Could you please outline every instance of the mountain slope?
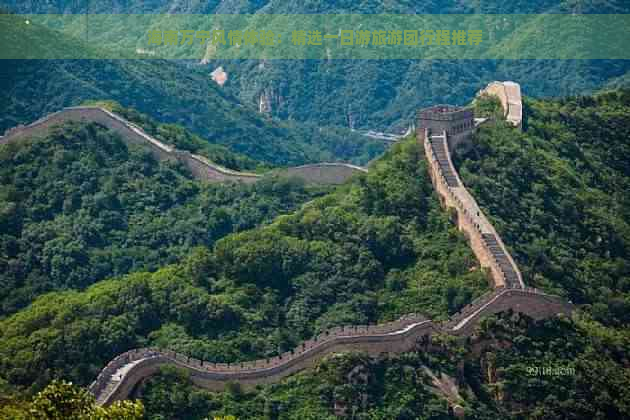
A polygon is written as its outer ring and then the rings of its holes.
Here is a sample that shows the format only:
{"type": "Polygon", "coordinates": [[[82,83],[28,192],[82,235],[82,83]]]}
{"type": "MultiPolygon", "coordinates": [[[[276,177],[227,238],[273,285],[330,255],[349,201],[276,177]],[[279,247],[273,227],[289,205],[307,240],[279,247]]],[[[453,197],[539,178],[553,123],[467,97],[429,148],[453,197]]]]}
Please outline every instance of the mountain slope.
{"type": "MultiPolygon", "coordinates": [[[[209,73],[221,65],[229,76],[223,91],[255,110],[261,101],[268,103],[272,115],[283,120],[313,123],[317,125],[404,131],[413,120],[416,109],[435,103],[466,104],[489,80],[513,80],[521,84],[527,94],[535,97],[564,96],[596,91],[609,81],[630,71],[628,60],[381,60],[369,61],[319,60],[315,61],[293,60],[210,60],[201,71],[209,73]]],[[[600,14],[629,12],[627,4],[621,0],[566,2],[543,0],[528,2],[490,2],[439,0],[418,3],[403,1],[322,2],[318,0],[303,2],[244,2],[229,0],[211,3],[154,1],[150,2],[105,2],[93,6],[92,13],[109,13],[113,10],[122,13],[262,13],[267,14],[338,13],[519,13],[577,13],[600,14]]],[[[5,1],[10,10],[39,13],[85,13],[85,4],[34,4],[5,1]]],[[[531,45],[530,37],[539,33],[535,22],[521,29],[499,45],[497,53],[513,53],[521,47],[531,45]]],[[[127,29],[120,24],[108,26],[104,40],[120,40],[127,29]]],[[[204,136],[211,136],[198,121],[187,121],[188,126],[204,136]]],[[[566,50],[570,57],[573,50],[577,56],[582,43],[567,43],[566,50]]],[[[158,119],[170,121],[167,116],[153,113],[158,119]]],[[[134,103],[134,107],[148,113],[149,109],[134,103]]],[[[309,139],[318,134],[311,131],[303,137],[309,139]]],[[[190,63],[189,70],[198,67],[198,63],[190,63]]]]}
{"type": "Polygon", "coordinates": [[[629,144],[630,91],[615,91],[591,97],[583,96],[554,101],[526,100],[527,132],[523,134],[501,121],[481,128],[476,137],[476,147],[471,153],[458,159],[460,174],[515,254],[528,283],[561,294],[581,305],[576,317],[535,322],[524,316],[506,315],[488,319],[466,344],[439,340],[431,347],[412,353],[375,360],[352,354],[330,358],[311,371],[301,373],[278,384],[247,392],[236,389],[211,394],[194,388],[185,373],[166,369],[149,381],[143,392],[148,417],[194,418],[232,415],[247,419],[272,417],[285,419],[332,418],[344,412],[360,418],[452,418],[452,410],[458,406],[468,417],[481,419],[562,418],[630,418],[629,312],[630,246],[629,144]],[[193,401],[182,396],[195,395],[193,401]]]}
{"type": "MultiPolygon", "coordinates": [[[[382,143],[345,130],[334,130],[319,126],[277,123],[256,113],[253,108],[246,107],[211,80],[209,73],[199,66],[187,67],[168,60],[122,60],[2,60],[3,64],[0,68],[0,102],[3,112],[0,116],[0,132],[22,123],[29,123],[48,113],[56,111],[65,106],[77,105],[87,100],[114,100],[126,107],[132,107],[162,122],[181,124],[211,143],[227,146],[231,150],[261,161],[278,165],[296,165],[311,162],[347,160],[363,164],[380,154],[385,147],[382,143]]],[[[17,16],[5,15],[0,20],[0,43],[27,50],[31,49],[29,42],[38,37],[50,37],[58,40],[56,44],[60,50],[74,51],[78,48],[85,48],[83,41],[63,36],[46,28],[32,23],[28,25],[17,16]]]]}
{"type": "MultiPolygon", "coordinates": [[[[464,239],[449,223],[431,189],[427,172],[414,138],[397,146],[368,173],[338,191],[309,203],[293,214],[279,217],[270,225],[229,236],[216,243],[212,250],[193,252],[186,261],[166,267],[153,273],[139,273],[100,282],[84,291],[56,292],[39,298],[30,306],[0,321],[1,340],[7,344],[0,349],[0,371],[3,379],[16,389],[39,388],[51,378],[61,376],[84,385],[91,382],[102,366],[114,356],[129,349],[149,344],[169,347],[205,360],[232,361],[264,357],[293,347],[297,342],[333,325],[359,324],[395,318],[420,306],[434,319],[443,319],[486,290],[487,282],[464,239]],[[38,347],[48,341],[45,351],[33,354],[30,349],[38,347]]],[[[226,232],[224,220],[220,219],[180,239],[189,241],[202,240],[209,232],[226,232]]],[[[201,201],[201,215],[189,221],[184,211],[176,225],[193,223],[207,213],[201,201]]],[[[232,200],[221,190],[209,192],[210,197],[232,200]]],[[[148,230],[148,236],[159,238],[165,234],[159,230],[148,230]]],[[[280,197],[286,195],[286,188],[277,190],[280,197]]],[[[18,256],[28,254],[20,249],[18,256]]]]}
{"type": "Polygon", "coordinates": [[[472,194],[494,219],[496,228],[504,239],[513,249],[527,283],[565,296],[576,303],[588,305],[596,319],[611,325],[627,327],[630,323],[630,224],[630,198],[627,187],[630,183],[630,95],[627,90],[602,94],[593,97],[583,96],[556,101],[528,101],[525,109],[527,133],[519,133],[505,126],[479,130],[477,150],[461,161],[461,174],[464,182],[471,187],[472,194]]]}
{"type": "Polygon", "coordinates": [[[68,124],[43,139],[33,141],[25,140],[0,147],[0,282],[3,286],[0,295],[0,316],[13,312],[46,291],[71,288],[83,288],[105,278],[142,270],[151,270],[178,260],[200,245],[210,246],[219,238],[231,232],[250,228],[294,208],[317,194],[318,189],[307,189],[297,181],[263,180],[253,186],[237,185],[213,185],[195,181],[184,168],[155,160],[146,150],[127,147],[118,136],[95,124],[68,124]]]}
{"type": "MultiPolygon", "coordinates": [[[[237,386],[216,395],[192,390],[184,375],[168,372],[151,380],[145,389],[149,414],[156,417],[199,418],[211,414],[260,418],[276,412],[278,418],[331,417],[344,406],[363,417],[408,418],[421,414],[443,419],[457,403],[477,418],[563,417],[568,411],[580,417],[623,418],[629,416],[628,333],[628,190],[627,134],[630,104],[628,92],[613,92],[594,97],[569,98],[563,101],[528,101],[526,134],[500,121],[483,127],[476,136],[476,150],[457,161],[462,178],[491,218],[518,260],[529,283],[562,294],[582,305],[575,318],[537,322],[508,314],[487,320],[465,346],[440,337],[428,349],[374,362],[351,355],[324,362],[319,368],[250,393],[241,393],[237,386]],[[433,391],[436,385],[427,369],[445,382],[442,373],[454,379],[457,392],[433,391]],[[552,374],[542,374],[544,368],[553,368],[552,374]]],[[[199,249],[182,262],[151,273],[139,273],[100,282],[86,290],[50,293],[0,322],[0,370],[7,392],[39,389],[53,377],[64,377],[86,385],[111,357],[133,347],[152,345],[170,348],[201,359],[227,362],[272,356],[330,326],[390,319],[412,310],[442,319],[483,291],[485,279],[465,241],[442,211],[432,189],[421,151],[414,138],[394,146],[369,172],[349,185],[263,227],[225,237],[210,250],[199,249]]]]}

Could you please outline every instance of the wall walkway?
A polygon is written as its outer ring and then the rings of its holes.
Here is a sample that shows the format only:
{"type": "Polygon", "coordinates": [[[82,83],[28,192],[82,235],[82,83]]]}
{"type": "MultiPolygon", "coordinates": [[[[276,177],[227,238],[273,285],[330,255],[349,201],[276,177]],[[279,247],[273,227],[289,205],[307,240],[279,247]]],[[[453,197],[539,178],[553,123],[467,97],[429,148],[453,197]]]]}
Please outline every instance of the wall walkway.
{"type": "Polygon", "coordinates": [[[206,362],[167,350],[155,348],[134,349],[117,356],[103,369],[90,389],[102,406],[114,401],[127,398],[138,383],[154,374],[164,365],[174,365],[188,371],[193,382],[200,387],[214,391],[223,390],[228,382],[238,382],[243,388],[251,388],[260,384],[272,383],[301,370],[312,367],[326,355],[338,352],[361,351],[373,356],[401,353],[414,350],[429,342],[430,336],[437,334],[449,334],[462,337],[471,335],[480,319],[486,316],[509,310],[523,313],[535,319],[540,319],[563,314],[570,314],[572,307],[558,297],[547,295],[535,289],[518,289],[500,288],[481,297],[445,323],[436,323],[417,314],[411,314],[391,323],[366,326],[346,326],[333,328],[308,341],[302,343],[292,350],[276,357],[240,363],[228,364],[206,362]]]}
{"type": "MultiPolygon", "coordinates": [[[[525,287],[520,271],[497,233],[464,186],[452,163],[446,133],[424,137],[423,146],[433,184],[444,206],[455,209],[457,226],[465,234],[482,266],[488,268],[494,290],[480,297],[444,323],[437,323],[412,313],[388,324],[336,327],[300,344],[293,350],[272,358],[232,364],[225,364],[202,361],[164,349],[152,348],[134,349],[119,355],[107,364],[90,387],[99,404],[106,405],[114,401],[127,398],[139,382],[154,374],[164,365],[174,365],[187,370],[196,385],[212,390],[223,390],[229,381],[239,382],[245,388],[261,384],[275,382],[300,370],[314,366],[320,359],[330,353],[350,351],[362,351],[373,356],[411,351],[429,342],[430,337],[435,334],[447,334],[463,337],[473,334],[476,326],[483,317],[510,310],[538,319],[571,313],[573,307],[558,297],[525,287]]],[[[260,179],[260,175],[234,171],[218,166],[202,156],[178,150],[145,133],[140,127],[102,108],[94,107],[71,107],[49,115],[27,126],[9,130],[0,140],[0,144],[7,143],[23,138],[46,134],[51,127],[70,120],[97,122],[120,134],[126,142],[146,146],[161,160],[176,160],[185,164],[197,178],[215,182],[233,181],[254,182],[260,179]]],[[[324,163],[272,171],[283,176],[296,176],[315,183],[336,184],[344,182],[354,174],[368,171],[364,168],[346,164],[324,163]]],[[[520,106],[520,90],[503,84],[504,99],[514,118],[518,117],[520,106]],[[511,98],[517,98],[518,106],[510,103],[511,98]]]]}
{"type": "Polygon", "coordinates": [[[497,232],[479,207],[475,200],[465,187],[453,165],[445,131],[440,135],[417,135],[418,139],[424,138],[423,145],[426,158],[429,163],[429,168],[431,179],[444,207],[456,209],[458,228],[463,231],[468,240],[473,251],[483,267],[489,268],[494,287],[524,288],[524,285],[520,271],[497,232]]]}

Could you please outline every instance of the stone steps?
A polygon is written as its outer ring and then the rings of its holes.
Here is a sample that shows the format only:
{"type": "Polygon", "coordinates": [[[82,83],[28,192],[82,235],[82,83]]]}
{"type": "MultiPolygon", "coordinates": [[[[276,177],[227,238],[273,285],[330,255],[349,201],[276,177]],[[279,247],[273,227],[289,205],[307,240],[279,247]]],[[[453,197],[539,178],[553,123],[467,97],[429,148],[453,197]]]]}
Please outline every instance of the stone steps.
{"type": "Polygon", "coordinates": [[[430,138],[429,140],[435,156],[438,162],[440,168],[448,186],[451,187],[460,187],[459,182],[457,177],[450,165],[449,162],[448,154],[444,145],[444,141],[442,137],[438,138],[430,138]]]}
{"type": "Polygon", "coordinates": [[[495,259],[504,275],[505,281],[507,287],[520,287],[518,276],[511,261],[506,254],[498,242],[494,234],[489,233],[485,233],[481,235],[484,243],[489,250],[491,254],[495,259]]]}

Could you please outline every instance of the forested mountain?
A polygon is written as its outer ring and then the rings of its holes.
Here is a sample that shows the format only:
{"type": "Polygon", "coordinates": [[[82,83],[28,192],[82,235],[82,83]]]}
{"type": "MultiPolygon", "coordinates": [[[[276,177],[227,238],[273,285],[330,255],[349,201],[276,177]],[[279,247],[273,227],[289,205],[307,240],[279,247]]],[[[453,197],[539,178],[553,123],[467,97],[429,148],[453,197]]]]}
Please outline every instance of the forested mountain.
{"type": "MultiPolygon", "coordinates": [[[[295,208],[318,194],[318,189],[308,188],[296,181],[267,179],[250,186],[205,184],[193,179],[184,168],[156,161],[145,148],[131,149],[116,135],[94,124],[70,124],[40,140],[22,141],[0,146],[0,284],[0,315],[6,315],[27,304],[43,292],[60,289],[82,289],[102,279],[135,271],[152,270],[183,258],[197,245],[209,246],[228,233],[251,228],[295,208]]],[[[186,136],[186,130],[169,125],[158,130],[181,147],[187,138],[192,145],[206,145],[201,140],[186,136]]],[[[250,161],[227,154],[228,162],[250,161]]],[[[126,115],[134,115],[132,110],[125,110],[126,115]]]]}
{"type": "MultiPolygon", "coordinates": [[[[13,50],[45,55],[38,40],[49,39],[58,51],[117,52],[115,42],[127,29],[122,19],[103,29],[100,47],[86,44],[77,25],[62,33],[13,15],[0,15],[0,132],[71,105],[96,104],[109,108],[164,142],[204,156],[228,168],[255,172],[316,161],[370,162],[369,171],[336,188],[310,186],[294,179],[267,177],[254,184],[211,184],[195,180],[183,165],[157,160],[143,147],[129,146],[120,136],[95,123],[66,123],[42,137],[0,145],[0,419],[230,419],[448,419],[457,412],[471,419],[630,419],[630,90],[630,60],[473,60],[464,58],[412,60],[150,60],[136,52],[114,60],[2,60],[2,54],[13,50]],[[381,323],[415,311],[439,324],[489,290],[487,274],[434,192],[421,144],[411,134],[389,148],[350,129],[404,130],[414,121],[417,109],[433,103],[468,104],[479,89],[496,79],[520,82],[525,93],[523,131],[505,122],[498,101],[476,100],[470,108],[491,118],[475,131],[472,149],[453,158],[461,179],[497,230],[521,270],[525,283],[576,304],[574,314],[537,321],[511,310],[481,320],[474,333],[463,339],[437,332],[412,352],[371,358],[361,353],[332,354],[314,366],[275,383],[246,391],[231,382],[222,393],[196,389],[188,373],[169,367],[141,382],[134,394],[143,400],[99,408],[85,389],[113,357],[134,348],[155,346],[207,361],[230,363],[275,357],[335,326],[381,323]],[[229,76],[220,87],[209,73],[221,65],[229,76]],[[271,112],[258,112],[261,99],[271,112]]],[[[0,8],[17,13],[285,13],[289,14],[380,13],[630,13],[626,0],[519,0],[511,2],[467,0],[389,1],[119,0],[67,2],[0,0],[0,8]]],[[[523,46],[540,27],[533,24],[498,47],[506,51],[523,46]]]]}
{"type": "Polygon", "coordinates": [[[583,96],[554,101],[527,100],[526,104],[527,132],[523,133],[501,126],[480,130],[476,137],[476,147],[470,155],[461,158],[460,174],[472,193],[492,217],[495,225],[512,249],[529,284],[561,294],[576,303],[589,305],[595,318],[607,324],[627,328],[630,324],[630,198],[628,191],[630,179],[630,92],[626,90],[602,94],[594,97],[583,96]]]}
{"type": "MultiPolygon", "coordinates": [[[[284,120],[314,123],[319,125],[403,131],[412,123],[416,109],[435,103],[465,104],[490,80],[513,80],[523,85],[526,93],[532,97],[565,96],[597,91],[611,79],[619,78],[630,70],[628,60],[460,60],[467,57],[438,57],[432,60],[212,60],[211,56],[206,65],[188,62],[187,72],[195,74],[200,66],[207,75],[221,65],[229,77],[222,90],[249,107],[257,107],[263,101],[275,117],[284,120]]],[[[170,1],[136,2],[100,2],[90,7],[91,13],[252,13],[277,14],[326,13],[330,14],[353,13],[597,13],[629,13],[627,2],[619,0],[597,1],[567,1],[545,0],[512,2],[435,0],[426,2],[390,1],[334,1],[280,2],[227,0],[222,2],[170,1]]],[[[85,3],[12,2],[4,0],[6,7],[17,12],[52,13],[85,13],[85,3]]],[[[527,27],[519,29],[509,41],[498,46],[508,51],[529,44],[528,37],[536,33],[537,22],[533,22],[527,27]]],[[[124,25],[110,25],[103,39],[121,40],[126,32],[124,25]]],[[[187,122],[188,126],[204,136],[212,138],[204,124],[198,120],[187,122]]],[[[124,102],[165,121],[170,121],[170,116],[133,103],[124,102]]],[[[568,50],[581,48],[580,44],[567,45],[568,50]]],[[[346,159],[354,155],[349,153],[338,157],[346,159]]]]}
{"type": "Polygon", "coordinates": [[[464,346],[446,339],[430,352],[422,351],[373,360],[357,353],[339,354],[328,358],[314,370],[299,373],[280,383],[245,392],[236,387],[220,393],[212,393],[193,387],[185,373],[170,368],[149,379],[143,390],[143,400],[148,418],[203,419],[209,412],[216,416],[234,416],[239,419],[293,419],[314,418],[332,420],[339,418],[378,419],[454,419],[453,406],[459,406],[466,419],[517,419],[530,418],[553,419],[624,419],[630,417],[627,349],[630,344],[628,331],[612,331],[586,317],[575,321],[561,320],[535,322],[523,317],[497,317],[485,322],[476,336],[464,346]],[[544,367],[555,373],[542,374],[544,367]]]}
{"type": "MultiPolygon", "coordinates": [[[[309,203],[292,215],[279,217],[270,225],[223,238],[210,250],[200,248],[183,261],[151,273],[139,273],[100,282],[84,291],[52,292],[35,300],[31,306],[1,321],[0,371],[8,384],[19,389],[36,389],[58,375],[86,386],[110,358],[127,349],[150,344],[169,347],[206,360],[236,361],[266,356],[293,347],[297,342],[329,326],[392,319],[408,312],[410,307],[421,307],[434,318],[444,318],[487,289],[487,282],[467,244],[440,209],[415,140],[410,139],[397,146],[374,166],[370,173],[338,191],[309,203]]],[[[157,178],[152,185],[153,194],[144,193],[138,207],[149,214],[139,214],[134,224],[148,225],[147,234],[168,241],[170,232],[177,235],[175,251],[183,252],[187,243],[211,245],[211,240],[229,229],[230,222],[225,213],[240,206],[243,217],[249,213],[225,187],[208,187],[207,193],[192,194],[194,187],[187,183],[188,191],[157,178]],[[173,187],[182,192],[187,205],[172,210],[172,218],[153,222],[160,208],[177,199],[166,192],[173,187]],[[212,199],[229,208],[212,210],[212,199]]],[[[306,195],[298,186],[254,185],[250,206],[271,201],[275,191],[286,203],[306,195]]],[[[117,252],[124,262],[129,250],[149,263],[152,255],[168,263],[168,245],[150,243],[136,251],[130,246],[117,252]]],[[[117,222],[110,209],[134,200],[111,193],[97,201],[107,222],[117,222]]],[[[51,249],[76,255],[82,249],[74,243],[94,231],[83,221],[85,227],[51,249]]],[[[75,270],[107,267],[108,248],[96,254],[98,264],[74,264],[75,270]]],[[[15,246],[14,258],[23,259],[34,251],[15,246]]],[[[124,237],[124,228],[118,228],[111,234],[124,237]]],[[[17,215],[7,214],[7,222],[13,224],[17,215]]],[[[130,239],[138,236],[129,225],[130,239]]],[[[129,173],[132,186],[139,182],[129,173]]]]}
{"type": "MultiPolygon", "coordinates": [[[[360,418],[449,418],[448,406],[461,405],[470,418],[626,418],[630,416],[628,362],[629,249],[628,144],[630,121],[630,92],[623,91],[556,101],[527,100],[527,132],[521,133],[500,120],[485,126],[475,135],[475,149],[457,162],[464,180],[491,218],[520,263],[527,283],[564,296],[581,305],[576,318],[534,322],[523,315],[489,318],[466,344],[444,337],[434,349],[374,361],[355,354],[330,358],[314,370],[303,372],[280,383],[244,393],[236,386],[223,393],[211,394],[193,389],[184,374],[168,369],[146,383],[143,392],[148,418],[203,418],[208,415],[235,415],[239,418],[334,418],[333,412],[344,409],[360,418]],[[562,366],[563,374],[539,374],[541,368],[562,366]],[[436,389],[436,378],[447,384],[450,376],[457,387],[436,389]]],[[[0,321],[0,367],[5,393],[38,390],[56,376],[86,385],[112,356],[133,347],[156,344],[205,360],[235,361],[275,355],[329,326],[391,319],[413,310],[441,320],[484,291],[487,282],[463,237],[449,221],[433,192],[420,146],[411,138],[394,146],[366,175],[268,225],[224,237],[211,248],[197,248],[186,259],[151,273],[137,273],[100,282],[84,291],[53,292],[37,299],[32,305],[0,321]]]]}
{"type": "MultiPolygon", "coordinates": [[[[77,105],[89,100],[113,100],[151,116],[163,123],[179,123],[211,143],[223,145],[256,160],[277,165],[296,165],[309,162],[334,161],[352,161],[363,165],[382,152],[385,145],[380,142],[340,128],[291,122],[281,123],[261,116],[252,108],[245,106],[228,92],[215,84],[207,70],[198,66],[188,67],[166,60],[140,60],[137,56],[125,60],[3,60],[0,69],[0,132],[20,124],[27,124],[49,113],[57,111],[66,106],[77,105]]],[[[6,50],[19,49],[32,52],[37,57],[38,38],[50,38],[56,40],[52,44],[60,51],[76,53],[77,49],[88,49],[82,39],[72,38],[32,23],[27,24],[16,16],[6,15],[0,17],[0,42],[6,50]]],[[[89,46],[90,54],[99,54],[98,49],[89,46]]]]}

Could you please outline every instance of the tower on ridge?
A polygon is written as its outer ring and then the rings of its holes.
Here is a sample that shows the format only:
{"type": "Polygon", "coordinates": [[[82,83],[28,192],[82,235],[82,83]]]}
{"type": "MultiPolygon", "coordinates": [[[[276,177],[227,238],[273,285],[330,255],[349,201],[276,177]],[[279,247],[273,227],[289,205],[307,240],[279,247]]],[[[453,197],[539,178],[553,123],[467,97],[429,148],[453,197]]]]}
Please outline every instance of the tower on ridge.
{"type": "Polygon", "coordinates": [[[441,135],[443,131],[446,131],[449,148],[452,152],[461,147],[468,149],[472,144],[472,135],[474,127],[474,114],[472,110],[460,107],[448,105],[437,105],[423,109],[418,112],[418,122],[417,127],[419,139],[424,140],[424,133],[426,128],[430,135],[441,135]]]}

